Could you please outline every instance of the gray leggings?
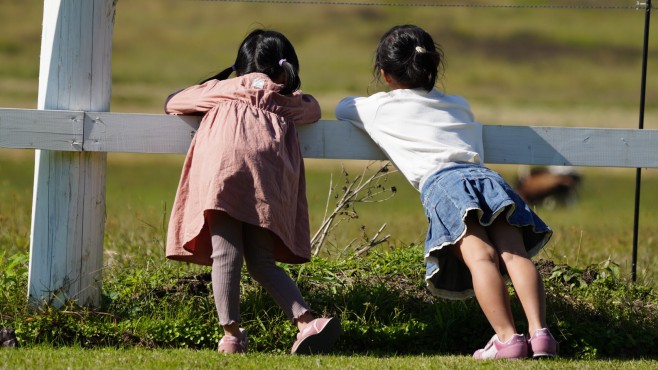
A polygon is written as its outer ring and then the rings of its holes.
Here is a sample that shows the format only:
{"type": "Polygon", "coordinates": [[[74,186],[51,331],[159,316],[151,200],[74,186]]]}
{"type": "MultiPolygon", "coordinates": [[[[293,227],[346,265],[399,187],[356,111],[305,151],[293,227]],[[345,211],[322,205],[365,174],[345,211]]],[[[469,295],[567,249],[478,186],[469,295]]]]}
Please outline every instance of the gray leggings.
{"type": "Polygon", "coordinates": [[[306,312],[310,312],[310,308],[303,299],[297,286],[284,270],[277,266],[273,257],[273,239],[269,230],[239,221],[223,212],[214,211],[207,214],[207,220],[211,234],[212,248],[212,288],[220,325],[224,326],[240,322],[240,280],[243,261],[246,261],[247,269],[252,278],[262,285],[293,323],[306,312]]]}

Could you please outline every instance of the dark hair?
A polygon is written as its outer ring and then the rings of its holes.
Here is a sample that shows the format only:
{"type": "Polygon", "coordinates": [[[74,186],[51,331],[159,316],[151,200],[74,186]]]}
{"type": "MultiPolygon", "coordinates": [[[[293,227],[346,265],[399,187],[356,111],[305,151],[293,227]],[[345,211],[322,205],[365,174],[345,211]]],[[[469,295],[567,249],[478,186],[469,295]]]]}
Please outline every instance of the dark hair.
{"type": "Polygon", "coordinates": [[[421,28],[413,25],[402,25],[394,27],[385,33],[381,38],[376,51],[374,70],[375,79],[380,80],[380,70],[383,70],[401,84],[414,88],[422,88],[429,91],[435,86],[440,75],[444,69],[444,57],[442,49],[435,43],[430,35],[421,28]]]}
{"type": "Polygon", "coordinates": [[[240,45],[234,65],[201,82],[201,84],[213,79],[225,80],[235,71],[238,75],[242,75],[257,72],[266,74],[271,79],[275,79],[284,73],[284,86],[280,93],[286,95],[292,93],[301,87],[301,80],[299,76],[299,62],[294,48],[288,39],[282,34],[275,31],[258,29],[251,32],[240,45]]]}

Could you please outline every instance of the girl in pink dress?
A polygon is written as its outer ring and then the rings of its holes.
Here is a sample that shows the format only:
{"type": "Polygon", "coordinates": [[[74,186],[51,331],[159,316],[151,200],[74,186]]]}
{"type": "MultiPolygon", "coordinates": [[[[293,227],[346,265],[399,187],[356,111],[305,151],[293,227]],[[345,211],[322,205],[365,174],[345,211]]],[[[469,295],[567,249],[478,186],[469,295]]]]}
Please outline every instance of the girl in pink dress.
{"type": "Polygon", "coordinates": [[[240,325],[240,278],[244,259],[250,276],[263,285],[300,331],[290,353],[297,354],[323,353],[329,350],[340,334],[340,324],[337,318],[315,318],[295,283],[275,262],[296,263],[309,262],[311,254],[304,167],[295,125],[316,122],[320,117],[320,106],[314,98],[300,92],[299,63],[293,46],[283,34],[274,31],[254,30],[241,44],[234,65],[201,83],[172,94],[166,101],[165,110],[168,114],[200,114],[203,118],[186,156],[169,224],[167,243],[167,258],[212,266],[212,287],[220,324],[226,333],[217,346],[220,353],[241,353],[247,351],[247,333],[240,325]],[[234,71],[237,77],[229,78],[234,71]]]}

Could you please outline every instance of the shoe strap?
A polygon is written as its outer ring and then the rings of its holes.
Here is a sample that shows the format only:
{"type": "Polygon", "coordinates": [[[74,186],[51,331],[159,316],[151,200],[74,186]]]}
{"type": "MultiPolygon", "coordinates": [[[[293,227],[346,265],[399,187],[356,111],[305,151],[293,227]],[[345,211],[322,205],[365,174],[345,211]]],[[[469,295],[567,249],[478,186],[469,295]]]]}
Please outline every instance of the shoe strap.
{"type": "Polygon", "coordinates": [[[302,335],[300,336],[304,336],[312,329],[314,329],[319,332],[320,331],[318,327],[317,326],[319,319],[314,319],[308,324],[300,334],[302,335]]]}

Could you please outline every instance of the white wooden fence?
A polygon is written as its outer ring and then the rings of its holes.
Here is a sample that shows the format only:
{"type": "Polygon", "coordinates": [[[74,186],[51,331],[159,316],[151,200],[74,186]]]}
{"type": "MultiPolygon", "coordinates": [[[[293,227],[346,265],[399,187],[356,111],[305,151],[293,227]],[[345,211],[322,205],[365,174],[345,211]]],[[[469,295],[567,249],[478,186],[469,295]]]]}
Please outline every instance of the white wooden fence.
{"type": "MultiPolygon", "coordinates": [[[[185,153],[199,124],[199,117],[114,113],[108,113],[111,84],[111,41],[116,5],[114,0],[45,0],[38,105],[38,110],[0,109],[0,148],[36,149],[36,160],[30,254],[29,288],[28,293],[33,301],[57,303],[72,297],[82,304],[98,305],[100,299],[105,203],[106,152],[161,153],[185,153]]],[[[658,130],[507,126],[484,126],[485,162],[493,164],[513,164],[658,168],[658,130]]],[[[385,159],[384,153],[363,133],[344,121],[322,121],[299,128],[299,134],[304,157],[336,159],[385,159]]]]}
{"type": "MultiPolygon", "coordinates": [[[[200,116],[172,116],[168,115],[73,111],[69,110],[37,110],[0,108],[0,147],[9,148],[42,149],[50,151],[79,153],[96,152],[164,153],[185,154],[199,125],[200,116]]],[[[582,128],[551,126],[526,126],[484,125],[484,142],[485,162],[492,164],[517,164],[607,167],[658,168],[658,130],[582,128]]],[[[346,122],[331,120],[323,120],[316,123],[297,127],[304,157],[310,158],[382,160],[387,158],[365,133],[346,122]]]]}

